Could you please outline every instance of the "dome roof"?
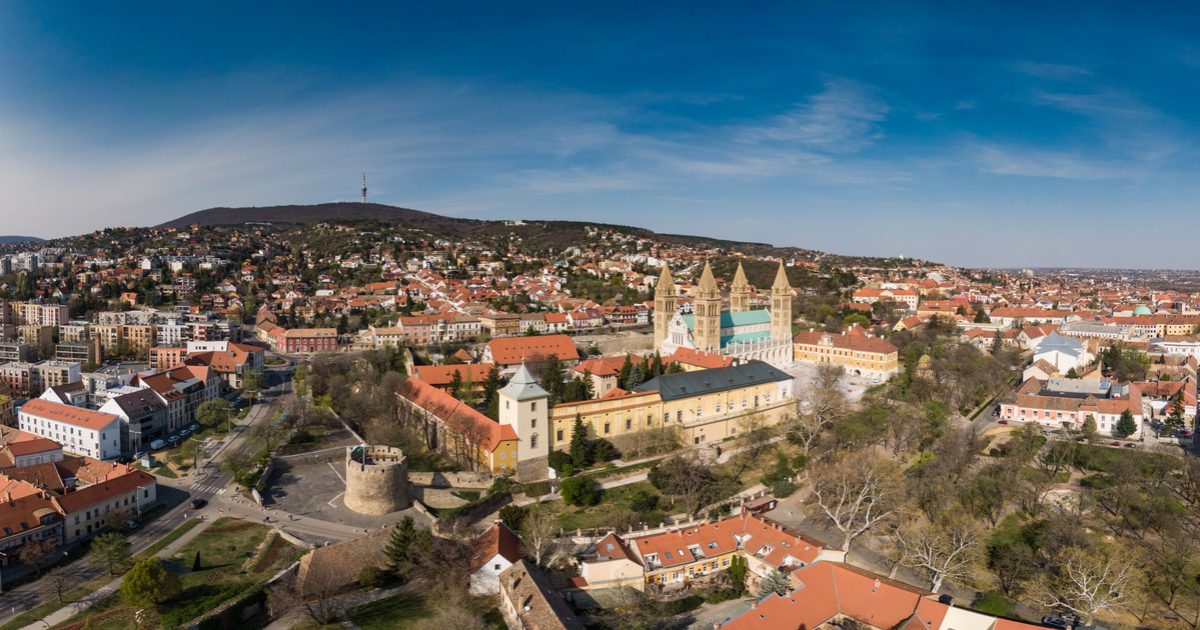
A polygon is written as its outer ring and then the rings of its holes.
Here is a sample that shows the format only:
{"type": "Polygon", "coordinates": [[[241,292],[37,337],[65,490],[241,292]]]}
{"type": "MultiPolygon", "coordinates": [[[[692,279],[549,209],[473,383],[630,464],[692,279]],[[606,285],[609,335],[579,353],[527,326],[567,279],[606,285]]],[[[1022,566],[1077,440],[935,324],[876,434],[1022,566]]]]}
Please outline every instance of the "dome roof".
{"type": "Polygon", "coordinates": [[[1133,311],[1134,315],[1151,315],[1152,313],[1151,309],[1144,305],[1136,307],[1133,311]]]}

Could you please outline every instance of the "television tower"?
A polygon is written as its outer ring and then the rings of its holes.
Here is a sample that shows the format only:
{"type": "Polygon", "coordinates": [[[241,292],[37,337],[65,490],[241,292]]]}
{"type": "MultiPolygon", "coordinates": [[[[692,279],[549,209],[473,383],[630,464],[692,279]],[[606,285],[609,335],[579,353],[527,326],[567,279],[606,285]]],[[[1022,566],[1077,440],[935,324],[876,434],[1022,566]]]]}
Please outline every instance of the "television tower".
{"type": "Polygon", "coordinates": [[[361,195],[361,200],[364,205],[367,201],[367,194],[366,171],[364,170],[362,174],[361,195]]]}

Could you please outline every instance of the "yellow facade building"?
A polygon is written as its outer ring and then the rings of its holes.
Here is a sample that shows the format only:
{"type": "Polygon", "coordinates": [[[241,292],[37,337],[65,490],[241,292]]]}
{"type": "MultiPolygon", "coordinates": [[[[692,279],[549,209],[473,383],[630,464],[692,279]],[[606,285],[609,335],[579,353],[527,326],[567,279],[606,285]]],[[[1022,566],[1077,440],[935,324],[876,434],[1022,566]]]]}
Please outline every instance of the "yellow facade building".
{"type": "Polygon", "coordinates": [[[592,436],[607,439],[617,438],[648,429],[677,428],[686,444],[697,444],[720,441],[743,433],[750,423],[772,425],[794,410],[791,376],[762,361],[752,361],[735,366],[663,375],[640,385],[633,393],[618,389],[601,399],[555,405],[549,411],[552,428],[550,449],[564,450],[569,446],[577,417],[592,436]]]}
{"type": "Polygon", "coordinates": [[[852,374],[877,377],[886,379],[899,371],[898,349],[886,339],[869,337],[864,334],[837,334],[818,331],[802,331],[794,336],[794,358],[798,361],[813,364],[828,364],[840,366],[852,374]]]}

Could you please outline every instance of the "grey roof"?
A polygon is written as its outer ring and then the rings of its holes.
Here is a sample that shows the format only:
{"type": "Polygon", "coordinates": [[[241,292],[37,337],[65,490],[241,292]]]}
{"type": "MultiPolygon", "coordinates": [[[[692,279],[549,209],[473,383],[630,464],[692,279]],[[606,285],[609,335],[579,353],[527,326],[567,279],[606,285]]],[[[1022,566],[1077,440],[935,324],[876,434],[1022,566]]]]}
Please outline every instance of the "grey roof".
{"type": "Polygon", "coordinates": [[[519,401],[542,398],[546,398],[550,395],[541,386],[523,362],[510,381],[500,391],[503,395],[519,401]]]}
{"type": "Polygon", "coordinates": [[[742,364],[729,367],[661,375],[634,388],[638,392],[657,390],[664,401],[687,398],[705,394],[767,383],[787,381],[793,379],[790,375],[762,361],[753,360],[742,364]]]}
{"type": "Polygon", "coordinates": [[[1050,332],[1038,345],[1036,354],[1041,354],[1050,351],[1056,351],[1076,356],[1083,352],[1083,345],[1078,340],[1060,335],[1056,332],[1050,332]]]}
{"type": "Polygon", "coordinates": [[[1106,398],[1113,384],[1109,381],[1103,380],[1069,379],[1049,379],[1045,385],[1042,391],[1063,394],[1094,395],[1106,398]]]}
{"type": "Polygon", "coordinates": [[[111,398],[129,418],[135,418],[153,413],[166,406],[152,389],[143,389],[135,392],[125,394],[111,398]]]}

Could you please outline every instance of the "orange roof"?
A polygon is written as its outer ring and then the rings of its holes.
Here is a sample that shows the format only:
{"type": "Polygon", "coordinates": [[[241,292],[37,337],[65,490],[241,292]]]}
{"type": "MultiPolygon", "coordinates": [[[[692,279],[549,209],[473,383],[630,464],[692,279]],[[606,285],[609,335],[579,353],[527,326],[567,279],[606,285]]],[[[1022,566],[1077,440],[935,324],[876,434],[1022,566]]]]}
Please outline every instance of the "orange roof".
{"type": "Polygon", "coordinates": [[[20,456],[50,451],[59,450],[63,447],[55,441],[46,438],[36,437],[35,439],[15,441],[8,444],[6,448],[13,456],[20,456]]]}
{"type": "Polygon", "coordinates": [[[696,561],[701,557],[712,557],[733,552],[739,548],[739,542],[746,552],[775,567],[813,563],[823,546],[821,542],[811,539],[758,515],[745,513],[703,525],[630,539],[629,543],[644,560],[650,553],[656,556],[656,565],[648,567],[653,569],[685,565],[696,561]]]}
{"type": "Polygon", "coordinates": [[[517,535],[502,522],[497,521],[476,540],[473,546],[472,555],[468,566],[469,572],[474,573],[498,554],[514,563],[521,558],[521,543],[517,535]]]}
{"type": "Polygon", "coordinates": [[[887,340],[880,338],[867,337],[862,335],[852,335],[828,333],[820,331],[801,331],[793,337],[794,342],[809,345],[818,345],[824,337],[828,336],[833,347],[858,351],[885,354],[895,353],[899,350],[887,340]]]}
{"type": "Polygon", "coordinates": [[[486,380],[489,371],[495,365],[491,364],[459,364],[455,365],[419,366],[414,367],[414,377],[436,386],[445,386],[450,384],[456,371],[460,374],[460,379],[465,382],[481,383],[486,380]]]}
{"type": "Polygon", "coordinates": [[[71,513],[106,501],[134,490],[139,487],[155,483],[155,477],[138,469],[125,474],[93,484],[72,492],[67,493],[55,499],[64,513],[71,513]]]}
{"type": "Polygon", "coordinates": [[[492,359],[497,365],[516,365],[523,361],[544,358],[554,355],[564,361],[574,361],[578,359],[578,353],[573,342],[570,337],[564,334],[551,335],[508,337],[493,339],[487,343],[491,351],[492,359]]]}
{"type": "Polygon", "coordinates": [[[518,439],[511,425],[503,425],[494,421],[446,392],[422,380],[410,378],[404,381],[397,394],[435,416],[457,433],[478,444],[491,453],[502,441],[518,439]]]}
{"type": "Polygon", "coordinates": [[[664,366],[673,363],[680,363],[706,369],[728,367],[732,365],[732,357],[689,348],[679,347],[673,354],[663,358],[664,366]]]}
{"type": "Polygon", "coordinates": [[[598,376],[611,376],[619,374],[627,358],[633,364],[641,364],[642,358],[635,355],[628,355],[624,356],[600,357],[589,358],[583,361],[572,369],[580,374],[587,373],[598,376]]]}
{"type": "Polygon", "coordinates": [[[69,424],[91,430],[100,430],[119,418],[114,415],[71,406],[34,398],[21,407],[21,412],[37,416],[41,418],[69,424]]]}

